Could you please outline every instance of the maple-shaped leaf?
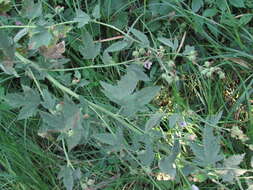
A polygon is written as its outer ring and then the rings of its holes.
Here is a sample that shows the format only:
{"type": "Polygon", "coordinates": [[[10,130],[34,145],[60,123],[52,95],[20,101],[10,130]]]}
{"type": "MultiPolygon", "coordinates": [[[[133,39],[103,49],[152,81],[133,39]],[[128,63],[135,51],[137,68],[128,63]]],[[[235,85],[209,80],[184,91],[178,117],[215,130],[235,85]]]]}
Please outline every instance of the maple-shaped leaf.
{"type": "Polygon", "coordinates": [[[211,126],[217,126],[219,121],[220,121],[220,120],[222,116],[223,111],[222,113],[222,111],[218,113],[217,114],[208,116],[205,120],[206,122],[205,121],[205,126],[209,127],[207,126],[209,126],[213,127],[211,126]]]}
{"type": "Polygon", "coordinates": [[[138,154],[138,158],[142,164],[143,165],[146,167],[150,167],[155,157],[155,155],[152,145],[152,143],[148,142],[146,142],[145,145],[145,150],[138,154]]]}
{"type": "Polygon", "coordinates": [[[21,110],[19,111],[18,118],[19,120],[24,119],[26,119],[36,114],[37,112],[37,108],[41,101],[40,94],[36,91],[32,89],[28,88],[22,93],[11,93],[6,96],[6,99],[11,106],[15,108],[17,108],[21,107],[21,110]]]}
{"type": "Polygon", "coordinates": [[[129,116],[140,110],[144,108],[144,106],[150,102],[158,92],[161,88],[157,86],[150,87],[146,87],[138,91],[135,91],[137,83],[141,80],[144,81],[148,81],[149,79],[143,71],[138,68],[138,66],[132,66],[127,69],[127,74],[122,77],[120,81],[118,81],[117,85],[112,85],[104,82],[100,82],[100,83],[104,89],[103,91],[106,96],[112,101],[116,103],[122,107],[122,113],[125,115],[129,116]]]}
{"type": "Polygon", "coordinates": [[[82,55],[84,59],[94,59],[100,52],[101,47],[101,43],[95,43],[93,40],[91,35],[86,31],[86,33],[85,31],[82,37],[82,45],[79,46],[79,51],[81,55],[82,55]]]}
{"type": "Polygon", "coordinates": [[[12,39],[13,38],[10,38],[6,32],[2,30],[1,32],[0,30],[0,37],[1,35],[0,42],[0,50],[2,50],[4,55],[10,59],[14,57],[15,51],[15,45],[12,39]]]}
{"type": "Polygon", "coordinates": [[[43,107],[49,110],[54,109],[56,102],[56,101],[55,97],[50,94],[48,90],[44,89],[43,92],[43,100],[45,101],[41,102],[41,103],[43,107]]]}
{"type": "Polygon", "coordinates": [[[58,178],[63,180],[63,183],[66,189],[68,190],[72,190],[74,186],[74,171],[71,167],[67,166],[63,166],[62,168],[61,166],[61,169],[58,175],[58,178]]]}
{"type": "Polygon", "coordinates": [[[150,87],[146,87],[126,97],[120,105],[122,106],[122,114],[127,115],[125,116],[130,116],[134,114],[138,111],[143,110],[145,107],[156,95],[160,91],[161,87],[159,86],[152,86],[150,87]]]}
{"type": "Polygon", "coordinates": [[[162,119],[162,117],[165,115],[162,113],[158,113],[160,112],[153,114],[147,122],[146,121],[145,127],[145,131],[149,131],[155,126],[159,124],[162,119]]]}
{"type": "Polygon", "coordinates": [[[213,129],[210,127],[205,127],[203,131],[203,140],[202,145],[200,145],[194,142],[190,144],[190,146],[195,156],[194,162],[195,162],[200,166],[202,167],[213,166],[219,161],[223,159],[223,155],[219,153],[221,152],[220,151],[219,138],[213,134],[213,129]]]}
{"type": "Polygon", "coordinates": [[[119,128],[118,129],[114,134],[112,133],[107,133],[109,132],[103,133],[97,133],[93,135],[94,138],[100,142],[104,144],[106,145],[104,147],[103,145],[103,150],[106,150],[108,152],[117,152],[123,149],[125,145],[125,140],[123,135],[123,131],[119,128]]]}
{"type": "Polygon", "coordinates": [[[170,176],[170,178],[174,179],[176,175],[176,172],[175,161],[180,151],[180,146],[178,138],[176,141],[175,139],[174,145],[171,151],[171,153],[170,155],[166,157],[161,160],[160,160],[159,164],[159,168],[160,168],[162,172],[170,176]]]}
{"type": "Polygon", "coordinates": [[[32,19],[38,17],[42,14],[42,3],[39,1],[38,3],[34,3],[34,0],[24,0],[23,3],[21,13],[22,16],[27,18],[32,19]]]}
{"type": "Polygon", "coordinates": [[[69,151],[77,145],[79,144],[83,136],[84,132],[83,133],[82,121],[81,112],[79,107],[71,101],[66,98],[65,98],[63,104],[62,102],[63,110],[56,114],[52,114],[45,112],[40,112],[40,113],[43,123],[39,131],[40,136],[45,136],[49,133],[63,133],[67,143],[68,149],[69,151]]]}
{"type": "Polygon", "coordinates": [[[77,27],[80,28],[87,24],[89,24],[87,23],[91,20],[89,15],[82,11],[83,10],[78,9],[76,13],[76,17],[74,18],[74,22],[75,20],[78,24],[77,27]]]}
{"type": "Polygon", "coordinates": [[[53,37],[53,36],[49,30],[50,29],[48,29],[44,27],[40,26],[31,30],[30,33],[31,36],[29,42],[29,49],[37,49],[42,46],[48,46],[50,43],[53,37]]]}
{"type": "Polygon", "coordinates": [[[222,180],[225,182],[233,182],[235,178],[244,174],[244,173],[248,171],[245,169],[241,169],[239,166],[239,164],[243,161],[245,154],[240,154],[242,155],[233,155],[225,159],[223,163],[223,167],[218,170],[217,173],[221,174],[222,180]]]}
{"type": "Polygon", "coordinates": [[[117,85],[113,85],[106,83],[102,81],[100,83],[104,89],[103,91],[106,96],[111,100],[116,103],[121,104],[125,97],[129,96],[133,92],[136,87],[138,81],[139,80],[134,77],[134,73],[132,72],[128,72],[127,74],[122,77],[120,81],[118,81],[117,85]]]}

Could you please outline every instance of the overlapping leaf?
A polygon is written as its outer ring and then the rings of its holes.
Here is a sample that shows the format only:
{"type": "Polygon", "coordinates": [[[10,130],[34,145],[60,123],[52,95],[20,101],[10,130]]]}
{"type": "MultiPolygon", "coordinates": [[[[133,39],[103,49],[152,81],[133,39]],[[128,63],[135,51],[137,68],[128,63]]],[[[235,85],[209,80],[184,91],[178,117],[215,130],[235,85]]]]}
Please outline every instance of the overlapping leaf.
{"type": "Polygon", "coordinates": [[[67,166],[62,166],[60,171],[58,175],[58,178],[63,180],[63,183],[65,187],[67,190],[71,190],[73,189],[75,180],[79,180],[81,177],[81,172],[79,168],[73,170],[70,166],[66,165],[67,166]]]}
{"type": "Polygon", "coordinates": [[[36,3],[34,3],[34,0],[24,0],[23,2],[22,11],[21,9],[22,16],[27,18],[32,19],[38,17],[42,15],[42,5],[40,1],[39,1],[36,3]]]}
{"type": "Polygon", "coordinates": [[[44,27],[38,27],[30,31],[31,37],[29,43],[29,48],[32,49],[37,49],[42,46],[48,46],[50,43],[53,37],[49,30],[44,27]]]}
{"type": "Polygon", "coordinates": [[[81,46],[79,47],[79,51],[85,60],[86,59],[94,59],[100,52],[101,44],[99,43],[95,43],[92,38],[90,34],[86,31],[82,37],[82,42],[83,42],[81,46]]]}
{"type": "Polygon", "coordinates": [[[141,43],[142,46],[147,47],[151,44],[150,43],[148,37],[142,32],[136,29],[132,28],[131,27],[130,31],[141,43]]]}
{"type": "Polygon", "coordinates": [[[90,16],[81,10],[79,8],[76,13],[76,17],[74,18],[74,22],[75,20],[78,24],[77,27],[80,28],[87,24],[88,24],[88,23],[90,20],[90,16]]]}
{"type": "Polygon", "coordinates": [[[147,87],[135,92],[134,91],[139,80],[143,80],[147,82],[148,78],[144,73],[144,72],[134,66],[132,66],[127,70],[127,74],[123,76],[121,80],[116,84],[118,85],[112,85],[104,82],[100,82],[102,86],[104,89],[103,91],[106,96],[112,101],[116,103],[122,107],[123,108],[122,113],[125,115],[129,116],[144,108],[144,106],[150,102],[159,91],[161,87],[155,86],[151,87],[147,87]]]}
{"type": "Polygon", "coordinates": [[[159,124],[164,114],[158,112],[158,113],[155,114],[150,117],[150,118],[147,122],[145,126],[145,131],[149,131],[151,129],[155,126],[159,124]]]}
{"type": "Polygon", "coordinates": [[[234,178],[235,178],[239,176],[244,174],[247,170],[239,168],[239,164],[243,161],[245,154],[240,154],[242,155],[233,155],[228,158],[224,160],[223,167],[224,168],[220,168],[222,169],[218,171],[219,175],[220,173],[223,180],[223,181],[228,182],[233,182],[234,178]]]}
{"type": "Polygon", "coordinates": [[[223,160],[223,156],[220,152],[219,138],[213,134],[213,129],[210,127],[205,127],[203,131],[203,140],[202,145],[196,144],[198,143],[193,142],[190,146],[195,156],[195,160],[194,160],[198,165],[202,167],[213,166],[219,161],[223,160]]]}
{"type": "Polygon", "coordinates": [[[176,175],[176,171],[175,162],[176,158],[180,151],[180,145],[178,140],[175,140],[175,142],[170,155],[162,159],[159,163],[159,168],[160,168],[162,172],[167,174],[173,179],[174,179],[176,175]]]}
{"type": "MultiPolygon", "coordinates": [[[[40,134],[44,134],[52,132],[60,132],[65,134],[65,138],[67,142],[68,148],[69,151],[77,145],[81,140],[83,136],[83,131],[81,114],[80,109],[76,104],[67,99],[65,99],[63,105],[63,110],[56,114],[50,114],[46,112],[40,112],[43,122],[43,124],[39,132],[40,134]]],[[[47,97],[47,103],[44,102],[42,106],[51,107],[54,102],[51,98],[47,97]]]]}
{"type": "Polygon", "coordinates": [[[21,109],[18,116],[18,119],[26,119],[30,117],[35,115],[37,112],[37,108],[41,101],[39,93],[37,91],[30,89],[25,91],[23,92],[25,93],[11,93],[6,96],[6,99],[11,106],[15,108],[17,108],[21,107],[21,109]]]}
{"type": "Polygon", "coordinates": [[[148,144],[146,141],[145,146],[145,150],[141,152],[138,156],[138,158],[145,167],[150,167],[155,157],[155,154],[151,143],[148,142],[148,144]]]}

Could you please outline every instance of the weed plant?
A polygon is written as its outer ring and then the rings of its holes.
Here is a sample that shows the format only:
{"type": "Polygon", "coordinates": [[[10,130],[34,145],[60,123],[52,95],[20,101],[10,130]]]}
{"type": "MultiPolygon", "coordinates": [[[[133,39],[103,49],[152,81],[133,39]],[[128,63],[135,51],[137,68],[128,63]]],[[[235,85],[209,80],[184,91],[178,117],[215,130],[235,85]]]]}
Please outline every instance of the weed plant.
{"type": "Polygon", "coordinates": [[[204,189],[235,190],[253,190],[252,170],[253,132],[253,88],[253,27],[252,23],[253,11],[253,0],[16,0],[0,0],[0,189],[10,190],[62,190],[100,190],[124,189],[193,190],[204,189]]]}

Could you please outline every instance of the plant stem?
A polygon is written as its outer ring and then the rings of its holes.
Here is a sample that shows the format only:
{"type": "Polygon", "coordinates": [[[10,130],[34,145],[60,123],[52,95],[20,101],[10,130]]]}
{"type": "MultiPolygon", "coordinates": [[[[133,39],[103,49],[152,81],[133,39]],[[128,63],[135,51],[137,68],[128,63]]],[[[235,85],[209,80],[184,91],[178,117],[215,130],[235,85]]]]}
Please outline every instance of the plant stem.
{"type": "MultiPolygon", "coordinates": [[[[143,132],[142,130],[128,123],[123,119],[119,117],[119,115],[113,113],[102,107],[95,104],[84,98],[82,99],[91,107],[95,108],[100,111],[110,116],[123,125],[129,128],[135,132],[139,134],[142,134],[143,132]]],[[[60,83],[50,75],[47,73],[45,77],[55,86],[64,92],[70,95],[79,100],[80,100],[80,95],[79,95],[71,90],[60,83]]],[[[31,61],[27,59],[21,55],[17,52],[16,51],[15,56],[19,59],[25,64],[32,64],[30,65],[40,71],[41,70],[38,65],[31,61]]]]}
{"type": "Polygon", "coordinates": [[[67,166],[72,168],[74,171],[74,168],[69,158],[68,153],[67,153],[64,139],[62,139],[62,143],[63,149],[67,162],[67,166]]]}

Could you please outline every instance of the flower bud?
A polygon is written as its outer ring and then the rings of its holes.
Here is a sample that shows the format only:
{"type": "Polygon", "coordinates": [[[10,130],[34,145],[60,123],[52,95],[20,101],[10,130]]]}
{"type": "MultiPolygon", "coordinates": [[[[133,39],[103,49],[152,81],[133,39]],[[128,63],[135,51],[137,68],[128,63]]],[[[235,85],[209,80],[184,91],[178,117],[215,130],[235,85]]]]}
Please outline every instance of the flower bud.
{"type": "Polygon", "coordinates": [[[132,56],[137,57],[139,56],[139,52],[137,51],[133,51],[132,56]]]}

